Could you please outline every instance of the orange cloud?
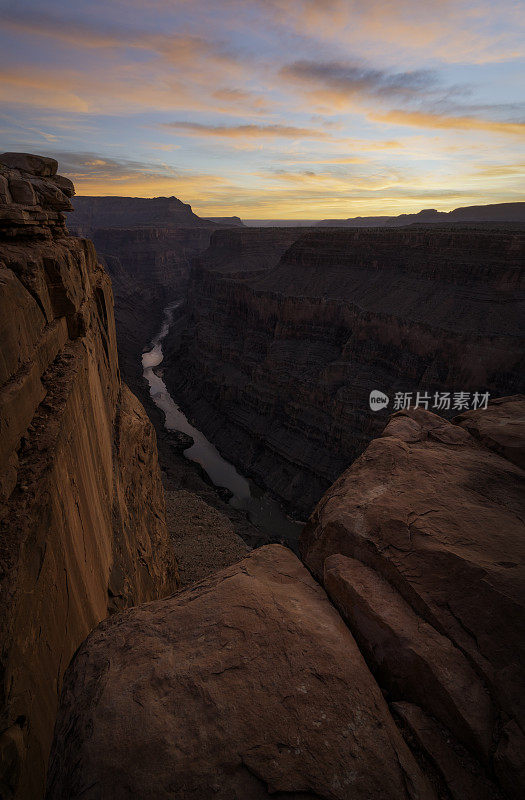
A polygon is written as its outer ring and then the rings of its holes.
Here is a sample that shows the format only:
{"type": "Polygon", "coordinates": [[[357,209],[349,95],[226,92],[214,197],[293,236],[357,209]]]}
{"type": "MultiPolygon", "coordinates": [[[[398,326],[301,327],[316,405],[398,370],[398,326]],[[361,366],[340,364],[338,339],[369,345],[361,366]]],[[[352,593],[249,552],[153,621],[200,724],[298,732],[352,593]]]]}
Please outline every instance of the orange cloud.
{"type": "Polygon", "coordinates": [[[386,44],[395,58],[396,47],[403,55],[405,60],[410,53],[418,54],[431,52],[433,56],[447,62],[486,63],[506,61],[523,57],[525,53],[525,37],[524,32],[525,14],[523,5],[512,0],[501,0],[497,5],[491,0],[478,0],[474,3],[466,3],[459,0],[386,0],[368,0],[365,4],[359,0],[257,0],[264,14],[270,13],[280,24],[316,39],[330,40],[351,49],[355,55],[384,55],[386,44]]]}
{"type": "Polygon", "coordinates": [[[295,139],[304,138],[324,140],[333,139],[331,135],[318,129],[306,128],[277,124],[210,125],[193,122],[177,121],[166,123],[161,123],[161,127],[175,130],[183,134],[206,137],[245,138],[291,138],[295,139]]]}
{"type": "Polygon", "coordinates": [[[369,118],[376,121],[399,125],[428,128],[466,130],[470,131],[479,130],[499,134],[525,136],[525,123],[511,122],[501,122],[469,116],[451,116],[443,114],[418,112],[414,111],[393,110],[385,113],[368,113],[369,118]]]}

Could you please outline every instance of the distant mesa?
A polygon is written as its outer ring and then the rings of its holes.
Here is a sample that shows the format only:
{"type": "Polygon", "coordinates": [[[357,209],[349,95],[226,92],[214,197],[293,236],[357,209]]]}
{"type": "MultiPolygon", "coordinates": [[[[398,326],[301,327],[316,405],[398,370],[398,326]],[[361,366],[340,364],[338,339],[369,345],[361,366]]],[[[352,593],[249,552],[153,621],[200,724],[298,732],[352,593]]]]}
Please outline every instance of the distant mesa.
{"type": "Polygon", "coordinates": [[[203,221],[208,221],[221,225],[241,227],[245,227],[243,221],[237,216],[232,216],[228,217],[209,217],[203,221]]]}
{"type": "Polygon", "coordinates": [[[68,220],[70,229],[78,231],[85,235],[95,229],[142,227],[170,228],[175,227],[207,227],[213,229],[219,226],[244,226],[239,217],[221,217],[204,219],[195,214],[189,204],[184,203],[174,196],[149,198],[101,196],[76,196],[74,203],[74,209],[68,220]]]}
{"type": "Polygon", "coordinates": [[[124,228],[145,226],[162,227],[184,226],[188,227],[212,225],[214,224],[201,219],[192,211],[191,206],[174,197],[165,197],[149,198],[101,196],[97,197],[77,196],[75,200],[73,213],[68,218],[69,228],[85,231],[97,228],[110,228],[119,227],[124,228]]]}
{"type": "Polygon", "coordinates": [[[413,214],[403,214],[396,216],[381,216],[359,217],[344,219],[328,219],[322,220],[316,224],[320,226],[335,227],[395,227],[418,223],[439,223],[444,224],[467,223],[525,223],[525,202],[516,202],[463,207],[455,209],[449,212],[440,212],[435,209],[425,209],[413,214]]]}

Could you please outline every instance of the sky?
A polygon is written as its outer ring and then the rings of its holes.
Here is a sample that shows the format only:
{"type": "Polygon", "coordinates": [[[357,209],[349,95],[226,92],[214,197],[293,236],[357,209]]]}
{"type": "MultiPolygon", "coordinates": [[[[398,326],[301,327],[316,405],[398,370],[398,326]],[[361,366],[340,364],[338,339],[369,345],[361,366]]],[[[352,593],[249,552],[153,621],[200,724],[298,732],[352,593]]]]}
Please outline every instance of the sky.
{"type": "Polygon", "coordinates": [[[60,161],[59,172],[73,179],[78,195],[177,196],[202,216],[237,215],[245,219],[313,219],[401,213],[525,199],[525,0],[210,0],[0,0],[0,149],[51,155],[60,161]]]}

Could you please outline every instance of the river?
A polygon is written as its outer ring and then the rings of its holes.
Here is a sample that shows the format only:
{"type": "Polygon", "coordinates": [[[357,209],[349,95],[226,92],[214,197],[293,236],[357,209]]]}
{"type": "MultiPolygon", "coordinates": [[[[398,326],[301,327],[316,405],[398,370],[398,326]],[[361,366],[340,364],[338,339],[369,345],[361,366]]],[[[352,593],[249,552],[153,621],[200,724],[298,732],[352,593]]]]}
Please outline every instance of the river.
{"type": "Polygon", "coordinates": [[[215,446],[205,437],[203,433],[193,426],[171,396],[162,378],[154,372],[154,368],[160,365],[163,359],[162,344],[172,323],[176,309],[181,306],[183,301],[179,301],[169,305],[165,310],[160,332],[152,341],[150,350],[142,354],[143,375],[148,382],[151,396],[156,405],[165,415],[165,426],[167,430],[181,431],[191,436],[194,441],[193,445],[184,451],[184,457],[201,465],[215,486],[226,488],[233,494],[229,502],[234,508],[245,511],[252,524],[273,538],[283,539],[296,551],[298,540],[303,525],[287,516],[281,505],[268,493],[238,471],[235,466],[223,458],[215,446]]]}

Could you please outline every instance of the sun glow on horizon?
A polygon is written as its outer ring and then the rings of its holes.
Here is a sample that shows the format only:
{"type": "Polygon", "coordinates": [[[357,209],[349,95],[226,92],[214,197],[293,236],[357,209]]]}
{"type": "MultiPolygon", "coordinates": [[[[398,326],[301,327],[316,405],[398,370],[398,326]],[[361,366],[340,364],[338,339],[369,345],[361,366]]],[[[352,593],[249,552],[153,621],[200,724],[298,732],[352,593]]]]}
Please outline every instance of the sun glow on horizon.
{"type": "Polygon", "coordinates": [[[56,157],[79,195],[178,196],[201,216],[236,215],[246,219],[307,219],[408,213],[430,208],[447,211],[460,206],[523,200],[525,117],[522,76],[525,57],[524,8],[510,0],[502,0],[497,9],[487,0],[402,0],[395,4],[381,0],[360,4],[352,0],[195,0],[193,4],[132,1],[125,16],[121,0],[73,5],[62,0],[50,0],[45,9],[34,0],[0,11],[2,43],[0,97],[4,106],[0,124],[3,149],[31,151],[56,157]]]}

